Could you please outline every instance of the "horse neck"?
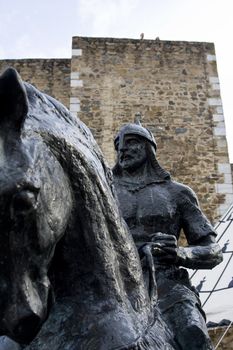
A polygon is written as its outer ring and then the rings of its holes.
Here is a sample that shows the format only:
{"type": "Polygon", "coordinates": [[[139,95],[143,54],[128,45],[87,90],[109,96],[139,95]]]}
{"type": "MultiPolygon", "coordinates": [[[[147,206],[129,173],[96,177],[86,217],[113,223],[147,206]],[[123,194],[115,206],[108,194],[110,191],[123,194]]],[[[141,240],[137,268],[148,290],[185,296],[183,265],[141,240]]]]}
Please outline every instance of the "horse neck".
{"type": "MultiPolygon", "coordinates": [[[[115,276],[113,279],[115,272],[106,265],[113,264],[113,260],[108,262],[105,256],[101,260],[96,252],[99,249],[93,245],[88,245],[85,239],[85,232],[80,232],[72,227],[70,227],[63,238],[58,244],[56,251],[52,269],[52,282],[54,286],[56,297],[68,297],[74,299],[78,299],[82,296],[91,294],[93,296],[94,294],[108,297],[112,293],[114,297],[122,298],[121,297],[122,292],[119,283],[119,277],[115,276]]],[[[76,221],[75,223],[76,229],[79,225],[76,221]]]]}
{"type": "MultiPolygon", "coordinates": [[[[134,270],[135,274],[133,278],[130,277],[124,264],[128,264],[126,260],[121,261],[121,257],[110,242],[108,248],[101,246],[101,242],[89,239],[92,233],[82,228],[80,221],[76,218],[69,226],[66,233],[57,246],[52,268],[52,283],[54,287],[56,298],[68,298],[71,300],[80,302],[84,298],[94,300],[98,303],[99,300],[113,300],[113,302],[136,303],[142,307],[148,304],[148,297],[143,284],[139,277],[137,268],[134,270]]],[[[131,253],[126,251],[128,257],[131,253]]],[[[130,246],[127,241],[126,247],[130,246]]],[[[134,248],[132,243],[132,250],[134,248]]],[[[136,263],[138,262],[136,257],[136,263]]]]}

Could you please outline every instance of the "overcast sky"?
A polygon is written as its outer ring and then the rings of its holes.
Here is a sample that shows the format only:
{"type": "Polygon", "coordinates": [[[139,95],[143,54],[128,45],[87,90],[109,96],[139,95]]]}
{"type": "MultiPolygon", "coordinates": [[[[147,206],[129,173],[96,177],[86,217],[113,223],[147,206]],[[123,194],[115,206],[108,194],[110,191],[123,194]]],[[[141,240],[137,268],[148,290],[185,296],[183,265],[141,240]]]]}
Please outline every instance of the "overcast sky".
{"type": "Polygon", "coordinates": [[[225,119],[230,157],[233,163],[233,124],[232,109],[233,94],[231,90],[233,79],[233,0],[36,0],[0,0],[0,59],[13,58],[36,58],[71,57],[71,44],[72,36],[89,36],[138,38],[143,31],[145,39],[154,39],[159,36],[160,40],[179,40],[215,42],[218,68],[225,119]]]}

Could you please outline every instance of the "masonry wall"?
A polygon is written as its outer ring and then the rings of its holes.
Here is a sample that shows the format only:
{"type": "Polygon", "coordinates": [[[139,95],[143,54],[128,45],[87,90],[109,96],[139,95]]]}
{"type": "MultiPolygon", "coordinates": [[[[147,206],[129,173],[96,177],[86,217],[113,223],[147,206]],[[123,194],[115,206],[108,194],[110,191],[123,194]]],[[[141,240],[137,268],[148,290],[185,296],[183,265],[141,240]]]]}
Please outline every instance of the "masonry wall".
{"type": "Polygon", "coordinates": [[[153,40],[144,40],[73,37],[72,59],[36,59],[0,60],[0,71],[9,66],[16,67],[24,80],[29,81],[43,91],[54,97],[70,108],[71,112],[78,115],[92,130],[110,165],[114,165],[113,137],[122,124],[133,121],[136,112],[142,112],[144,125],[154,133],[158,144],[158,157],[162,165],[171,172],[174,178],[191,186],[197,193],[202,207],[207,216],[213,221],[222,214],[233,201],[231,168],[229,163],[224,120],[214,46],[210,43],[177,42],[153,40]]]}
{"type": "Polygon", "coordinates": [[[21,76],[23,80],[29,82],[35,86],[42,91],[52,96],[62,102],[65,106],[69,107],[70,91],[70,67],[71,63],[70,59],[19,59],[17,60],[0,60],[0,72],[2,72],[5,68],[9,67],[13,67],[17,69],[21,76]]]}
{"type": "Polygon", "coordinates": [[[228,330],[228,327],[223,327],[213,328],[209,330],[209,333],[214,346],[215,349],[218,343],[219,343],[218,347],[216,348],[219,350],[233,350],[233,327],[231,326],[228,330]],[[220,340],[220,344],[219,342],[220,340]]]}
{"type": "Polygon", "coordinates": [[[227,206],[233,201],[231,171],[228,156],[224,121],[214,47],[213,43],[178,42],[151,40],[144,40],[73,37],[73,44],[71,70],[71,93],[70,108],[74,114],[78,113],[81,119],[92,129],[95,136],[110,164],[114,165],[113,137],[122,124],[133,121],[135,113],[139,111],[143,114],[143,125],[149,128],[154,134],[158,144],[158,158],[163,166],[178,180],[191,186],[198,195],[202,207],[207,216],[213,221],[226,210],[227,206]]]}

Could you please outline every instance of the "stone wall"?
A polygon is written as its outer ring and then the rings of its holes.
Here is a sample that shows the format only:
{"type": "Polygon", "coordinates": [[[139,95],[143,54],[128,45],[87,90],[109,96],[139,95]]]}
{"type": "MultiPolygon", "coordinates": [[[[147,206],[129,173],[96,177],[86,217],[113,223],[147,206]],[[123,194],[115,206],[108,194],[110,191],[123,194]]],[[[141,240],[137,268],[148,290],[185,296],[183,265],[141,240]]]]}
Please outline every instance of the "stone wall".
{"type": "Polygon", "coordinates": [[[78,113],[81,119],[92,129],[95,136],[110,164],[114,164],[113,138],[120,126],[125,123],[133,121],[135,113],[139,111],[143,114],[143,125],[149,128],[155,135],[158,145],[158,157],[162,165],[178,180],[191,186],[198,195],[202,207],[207,216],[213,221],[224,212],[228,205],[233,201],[231,174],[226,141],[224,121],[214,47],[213,43],[177,42],[154,40],[143,40],[73,37],[73,44],[71,70],[71,93],[70,108],[74,114],[78,113]]]}
{"type": "Polygon", "coordinates": [[[11,66],[17,69],[21,76],[23,80],[29,82],[35,86],[42,91],[52,96],[62,102],[65,106],[69,107],[70,91],[70,67],[71,63],[70,59],[19,59],[15,60],[0,60],[0,73],[6,68],[11,66]]]}
{"type": "Polygon", "coordinates": [[[217,348],[219,350],[233,350],[233,326],[229,329],[227,330],[227,328],[229,327],[221,327],[210,329],[209,332],[211,339],[215,348],[222,336],[223,336],[226,330],[228,331],[226,333],[221,342],[217,348]]]}
{"type": "Polygon", "coordinates": [[[158,144],[158,158],[163,166],[170,171],[174,178],[189,185],[197,192],[202,208],[212,222],[223,213],[233,201],[231,168],[229,163],[224,121],[214,47],[213,43],[178,42],[151,40],[73,37],[72,59],[36,59],[0,60],[0,71],[9,66],[15,67],[23,78],[57,99],[70,108],[71,112],[78,115],[92,130],[110,165],[114,165],[113,137],[122,124],[133,121],[136,112],[143,113],[143,124],[153,132],[158,144]]]}

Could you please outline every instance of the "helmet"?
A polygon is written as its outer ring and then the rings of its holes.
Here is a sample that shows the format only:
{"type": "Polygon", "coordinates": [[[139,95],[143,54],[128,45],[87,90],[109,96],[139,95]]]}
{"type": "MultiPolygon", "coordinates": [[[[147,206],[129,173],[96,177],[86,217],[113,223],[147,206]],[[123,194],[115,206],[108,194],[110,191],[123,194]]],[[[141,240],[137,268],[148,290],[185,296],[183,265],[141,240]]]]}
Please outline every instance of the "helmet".
{"type": "Polygon", "coordinates": [[[117,150],[117,144],[122,140],[125,135],[136,135],[141,137],[145,139],[151,143],[154,147],[156,151],[157,147],[157,145],[153,135],[148,129],[144,128],[141,124],[130,123],[125,125],[119,130],[114,140],[115,149],[117,150]]]}

